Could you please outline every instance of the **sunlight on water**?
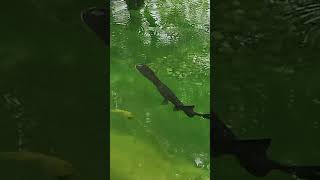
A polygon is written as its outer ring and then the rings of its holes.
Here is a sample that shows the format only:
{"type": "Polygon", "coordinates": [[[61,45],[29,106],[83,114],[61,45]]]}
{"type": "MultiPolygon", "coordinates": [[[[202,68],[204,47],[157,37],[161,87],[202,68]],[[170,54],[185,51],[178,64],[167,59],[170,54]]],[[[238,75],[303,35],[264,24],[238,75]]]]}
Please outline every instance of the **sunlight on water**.
{"type": "Polygon", "coordinates": [[[111,11],[113,18],[113,20],[116,24],[125,25],[129,22],[130,16],[129,12],[127,8],[127,5],[124,0],[112,0],[111,3],[111,11]]]}

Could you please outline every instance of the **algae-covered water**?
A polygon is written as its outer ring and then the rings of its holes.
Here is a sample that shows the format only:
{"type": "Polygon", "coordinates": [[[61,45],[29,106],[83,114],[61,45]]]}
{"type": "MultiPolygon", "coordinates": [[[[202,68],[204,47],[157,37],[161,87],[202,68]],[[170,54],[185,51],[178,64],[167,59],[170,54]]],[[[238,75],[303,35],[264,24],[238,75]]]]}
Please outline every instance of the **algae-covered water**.
{"type": "Polygon", "coordinates": [[[168,0],[168,1],[147,0],[141,9],[129,11],[124,1],[114,0],[110,2],[112,7],[110,71],[110,108],[124,110],[132,113],[133,119],[120,113],[111,112],[110,117],[110,152],[111,180],[143,180],[152,179],[156,180],[177,179],[209,179],[210,140],[209,129],[209,122],[198,117],[189,118],[182,111],[173,111],[173,104],[162,105],[163,99],[153,84],[144,77],[135,69],[135,65],[139,63],[147,64],[157,75],[185,104],[195,105],[195,110],[201,112],[208,112],[210,104],[209,71],[210,59],[209,46],[209,2],[197,0],[193,1],[168,0]]]}

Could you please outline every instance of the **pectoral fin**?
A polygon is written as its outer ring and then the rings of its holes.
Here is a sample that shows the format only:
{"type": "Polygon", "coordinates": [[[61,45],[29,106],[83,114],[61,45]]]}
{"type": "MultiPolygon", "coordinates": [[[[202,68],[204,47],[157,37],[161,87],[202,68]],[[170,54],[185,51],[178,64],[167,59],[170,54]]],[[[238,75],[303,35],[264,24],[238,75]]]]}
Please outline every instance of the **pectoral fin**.
{"type": "Polygon", "coordinates": [[[168,100],[166,99],[165,98],[161,104],[162,105],[167,105],[168,104],[168,100]]]}

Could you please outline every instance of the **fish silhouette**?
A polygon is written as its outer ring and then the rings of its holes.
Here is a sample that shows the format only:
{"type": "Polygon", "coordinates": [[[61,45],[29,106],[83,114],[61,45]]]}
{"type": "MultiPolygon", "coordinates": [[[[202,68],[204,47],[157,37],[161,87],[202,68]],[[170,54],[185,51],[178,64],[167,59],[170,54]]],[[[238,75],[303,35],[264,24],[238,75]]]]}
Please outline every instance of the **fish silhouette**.
{"type": "Polygon", "coordinates": [[[162,104],[168,104],[168,102],[171,102],[174,106],[174,111],[178,111],[180,110],[184,112],[188,117],[198,116],[202,116],[203,114],[195,112],[194,109],[195,106],[193,105],[184,105],[174,93],[163,83],[160,80],[155,74],[151,68],[144,64],[138,64],[135,66],[138,71],[155,85],[160,94],[162,95],[164,99],[162,104]]]}
{"type": "Polygon", "coordinates": [[[203,114],[195,112],[192,108],[183,108],[185,107],[175,94],[163,83],[159,79],[151,69],[147,65],[139,64],[136,67],[138,71],[153,83],[157,88],[160,93],[165,99],[175,105],[177,109],[181,110],[189,117],[197,115],[209,120],[210,120],[212,136],[211,140],[211,145],[212,157],[213,159],[223,155],[232,155],[237,158],[241,166],[245,168],[249,173],[257,177],[263,177],[273,170],[279,170],[301,179],[312,180],[320,180],[320,166],[308,166],[286,165],[270,159],[267,154],[267,150],[271,143],[271,138],[257,139],[253,139],[243,140],[238,138],[218,117],[216,113],[211,110],[211,114],[203,114]]]}

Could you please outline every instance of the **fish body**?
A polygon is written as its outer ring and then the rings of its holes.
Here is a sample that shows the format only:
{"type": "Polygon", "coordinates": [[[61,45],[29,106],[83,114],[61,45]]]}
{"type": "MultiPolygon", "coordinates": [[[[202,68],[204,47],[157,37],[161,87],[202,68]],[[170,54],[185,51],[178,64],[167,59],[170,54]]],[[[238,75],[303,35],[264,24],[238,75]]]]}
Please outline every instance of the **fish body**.
{"type": "Polygon", "coordinates": [[[164,99],[163,104],[167,104],[167,102],[171,102],[174,106],[174,110],[176,111],[180,110],[184,112],[188,117],[192,117],[196,115],[202,115],[194,111],[194,106],[192,105],[184,105],[179,99],[173,92],[172,90],[163,83],[161,81],[155,74],[151,68],[144,64],[137,64],[135,67],[140,73],[155,85],[157,89],[164,99]]]}
{"type": "Polygon", "coordinates": [[[136,65],[136,69],[156,86],[161,95],[165,98],[165,101],[169,101],[174,104],[176,109],[182,110],[187,116],[191,117],[197,115],[209,120],[210,120],[212,136],[211,143],[212,159],[216,158],[223,155],[232,155],[237,158],[241,166],[245,168],[249,173],[257,177],[263,177],[273,170],[278,170],[298,177],[302,179],[313,180],[320,180],[320,166],[298,166],[294,165],[292,166],[283,164],[270,159],[267,154],[267,150],[271,143],[271,138],[241,140],[237,137],[219,118],[215,112],[211,111],[211,114],[201,114],[193,111],[194,106],[190,106],[187,108],[183,104],[166,85],[162,83],[152,70],[147,65],[141,64],[136,65]]]}
{"type": "Polygon", "coordinates": [[[38,161],[47,172],[49,174],[60,179],[64,179],[67,177],[73,176],[75,172],[75,170],[72,165],[72,164],[62,159],[56,157],[34,152],[0,152],[0,160],[7,160],[28,161],[38,161]]]}
{"type": "Polygon", "coordinates": [[[130,112],[125,110],[119,109],[112,109],[111,112],[116,113],[118,113],[125,117],[129,119],[133,119],[134,117],[133,113],[130,112]]]}

